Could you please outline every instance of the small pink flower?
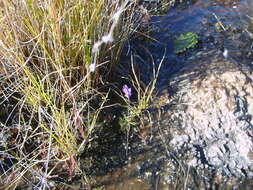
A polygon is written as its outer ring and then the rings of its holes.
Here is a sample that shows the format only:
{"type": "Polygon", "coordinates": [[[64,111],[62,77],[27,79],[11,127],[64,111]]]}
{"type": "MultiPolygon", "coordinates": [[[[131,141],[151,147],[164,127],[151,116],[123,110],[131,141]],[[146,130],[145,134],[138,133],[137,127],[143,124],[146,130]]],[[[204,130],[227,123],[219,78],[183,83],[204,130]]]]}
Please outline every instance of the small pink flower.
{"type": "Polygon", "coordinates": [[[122,89],[123,92],[126,98],[127,97],[129,101],[132,94],[131,89],[132,88],[130,88],[126,85],[124,85],[122,89]]]}

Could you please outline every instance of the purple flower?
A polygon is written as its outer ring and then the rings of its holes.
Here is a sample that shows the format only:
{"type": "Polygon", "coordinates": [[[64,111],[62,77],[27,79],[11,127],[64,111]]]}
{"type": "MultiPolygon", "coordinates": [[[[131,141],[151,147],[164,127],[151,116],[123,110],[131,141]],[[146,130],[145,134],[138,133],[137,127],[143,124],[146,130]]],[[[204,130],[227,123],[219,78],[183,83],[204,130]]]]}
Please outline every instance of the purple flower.
{"type": "Polygon", "coordinates": [[[131,89],[132,88],[130,88],[126,85],[124,85],[122,89],[123,92],[126,98],[127,97],[129,101],[132,94],[131,89]]]}

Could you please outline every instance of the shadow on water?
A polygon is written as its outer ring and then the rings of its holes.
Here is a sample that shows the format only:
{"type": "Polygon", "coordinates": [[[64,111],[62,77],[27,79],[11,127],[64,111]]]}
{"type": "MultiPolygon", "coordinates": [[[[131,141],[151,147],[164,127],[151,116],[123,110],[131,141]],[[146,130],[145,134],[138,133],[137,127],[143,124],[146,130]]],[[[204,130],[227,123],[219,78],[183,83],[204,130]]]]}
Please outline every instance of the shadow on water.
{"type": "MultiPolygon", "coordinates": [[[[161,16],[152,16],[151,23],[152,31],[150,35],[157,40],[145,42],[132,40],[127,51],[132,53],[143,76],[144,81],[149,81],[152,76],[151,72],[153,64],[158,65],[164,56],[163,64],[159,76],[157,86],[161,93],[170,76],[174,75],[187,64],[187,60],[202,51],[212,50],[213,55],[209,57],[210,60],[223,54],[225,50],[228,52],[227,58],[232,61],[253,69],[253,45],[252,41],[253,35],[253,0],[197,0],[195,1],[187,1],[174,7],[169,10],[168,14],[161,16]],[[174,47],[174,40],[180,35],[188,32],[193,32],[198,34],[199,40],[197,47],[188,50],[181,54],[177,54],[173,53],[174,47]]],[[[121,161],[119,165],[115,164],[108,174],[97,177],[97,184],[102,185],[108,190],[120,190],[172,189],[253,189],[253,183],[251,179],[244,180],[236,179],[232,182],[229,179],[221,180],[215,171],[209,171],[205,167],[200,171],[193,168],[189,168],[186,163],[179,161],[180,158],[175,157],[166,144],[171,138],[163,131],[157,127],[150,129],[152,135],[142,144],[133,137],[130,148],[129,155],[125,155],[124,147],[121,146],[120,151],[116,147],[111,149],[115,154],[116,158],[121,153],[126,161],[121,161]]],[[[154,117],[154,123],[159,126],[159,121],[156,120],[157,113],[154,117]]],[[[129,60],[127,54],[123,60],[129,60]]],[[[182,150],[182,158],[184,152],[189,150],[182,150]]],[[[101,154],[101,159],[106,156],[101,154]]],[[[210,61],[205,58],[204,62],[210,61]]]]}

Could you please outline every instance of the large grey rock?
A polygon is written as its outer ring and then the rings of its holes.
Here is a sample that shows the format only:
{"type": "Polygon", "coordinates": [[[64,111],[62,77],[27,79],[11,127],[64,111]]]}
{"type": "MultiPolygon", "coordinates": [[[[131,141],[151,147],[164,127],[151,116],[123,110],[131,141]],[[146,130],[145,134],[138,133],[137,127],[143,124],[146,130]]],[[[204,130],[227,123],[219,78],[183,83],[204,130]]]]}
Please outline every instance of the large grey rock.
{"type": "Polygon", "coordinates": [[[172,140],[168,143],[177,153],[184,149],[191,149],[186,153],[190,155],[189,165],[196,167],[203,165],[219,170],[223,174],[228,176],[243,177],[253,177],[253,148],[252,129],[253,122],[252,118],[253,112],[253,77],[249,68],[230,59],[223,57],[222,53],[218,54],[216,50],[203,52],[189,59],[184,68],[170,79],[169,86],[172,90],[173,97],[170,102],[175,105],[173,109],[168,111],[165,115],[170,120],[167,124],[171,129],[172,140]]]}

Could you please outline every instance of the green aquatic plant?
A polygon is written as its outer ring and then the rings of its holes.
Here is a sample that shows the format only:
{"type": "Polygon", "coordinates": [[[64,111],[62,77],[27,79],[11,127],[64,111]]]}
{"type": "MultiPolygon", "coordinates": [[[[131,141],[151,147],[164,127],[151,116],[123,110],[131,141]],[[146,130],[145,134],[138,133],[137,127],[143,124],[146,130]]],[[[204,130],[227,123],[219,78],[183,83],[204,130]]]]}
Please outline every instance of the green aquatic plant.
{"type": "Polygon", "coordinates": [[[197,34],[192,32],[187,32],[189,33],[181,34],[174,42],[174,53],[178,54],[181,53],[185,52],[187,49],[195,47],[198,42],[198,36],[197,34]]]}

